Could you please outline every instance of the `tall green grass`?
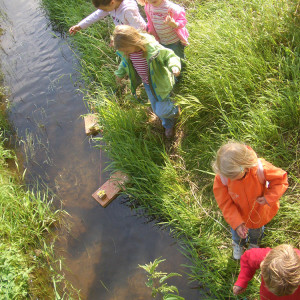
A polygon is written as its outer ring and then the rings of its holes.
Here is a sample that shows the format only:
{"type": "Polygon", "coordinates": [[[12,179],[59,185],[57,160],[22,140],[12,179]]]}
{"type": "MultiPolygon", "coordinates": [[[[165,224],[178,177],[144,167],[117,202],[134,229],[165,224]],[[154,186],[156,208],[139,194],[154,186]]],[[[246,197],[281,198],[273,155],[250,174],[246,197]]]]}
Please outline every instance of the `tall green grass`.
{"type": "MultiPolygon", "coordinates": [[[[262,156],[275,165],[288,171],[290,188],[282,198],[279,213],[268,225],[262,246],[273,246],[286,242],[300,248],[299,234],[300,230],[299,169],[300,98],[299,93],[300,37],[298,0],[254,0],[248,1],[226,0],[220,1],[198,1],[184,2],[187,6],[188,28],[190,32],[190,46],[186,48],[187,65],[182,79],[175,89],[175,99],[183,110],[176,130],[182,133],[171,146],[163,140],[161,127],[151,120],[148,104],[140,104],[121,89],[117,89],[114,80],[113,71],[118,64],[111,48],[107,46],[112,26],[106,21],[93,25],[87,30],[77,34],[71,41],[75,53],[80,57],[82,75],[87,84],[86,100],[90,107],[98,113],[103,132],[104,148],[112,160],[109,169],[122,170],[131,176],[131,183],[126,192],[132,196],[132,203],[138,211],[156,219],[161,226],[169,226],[182,245],[183,251],[191,261],[190,268],[190,277],[199,283],[199,287],[207,291],[208,299],[229,299],[234,297],[231,291],[239,271],[239,266],[231,257],[231,237],[226,224],[212,194],[213,177],[211,163],[219,146],[230,139],[246,142],[262,156]]],[[[88,4],[72,0],[44,1],[52,21],[66,30],[84,17],[92,7],[88,4]]],[[[259,276],[252,281],[245,294],[250,299],[258,298],[259,291],[259,276]]]]}

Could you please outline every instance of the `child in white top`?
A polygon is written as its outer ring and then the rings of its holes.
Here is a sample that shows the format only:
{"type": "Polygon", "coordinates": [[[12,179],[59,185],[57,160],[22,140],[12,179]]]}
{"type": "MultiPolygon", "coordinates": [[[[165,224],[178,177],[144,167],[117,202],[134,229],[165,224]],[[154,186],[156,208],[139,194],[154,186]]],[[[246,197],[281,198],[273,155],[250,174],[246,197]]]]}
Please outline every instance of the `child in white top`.
{"type": "Polygon", "coordinates": [[[187,30],[185,26],[187,22],[185,16],[185,12],[184,8],[168,0],[137,0],[140,5],[145,5],[145,10],[148,22],[147,27],[147,31],[151,34],[155,36],[156,38],[163,46],[173,50],[180,58],[184,58],[184,48],[188,43],[187,39],[189,35],[187,30]]]}
{"type": "Polygon", "coordinates": [[[137,29],[145,30],[146,24],[144,20],[141,16],[138,9],[137,3],[133,0],[92,0],[95,7],[98,8],[96,11],[81,21],[76,25],[73,26],[68,30],[71,35],[81,30],[86,28],[97,21],[109,15],[111,16],[115,25],[129,25],[137,29]]]}

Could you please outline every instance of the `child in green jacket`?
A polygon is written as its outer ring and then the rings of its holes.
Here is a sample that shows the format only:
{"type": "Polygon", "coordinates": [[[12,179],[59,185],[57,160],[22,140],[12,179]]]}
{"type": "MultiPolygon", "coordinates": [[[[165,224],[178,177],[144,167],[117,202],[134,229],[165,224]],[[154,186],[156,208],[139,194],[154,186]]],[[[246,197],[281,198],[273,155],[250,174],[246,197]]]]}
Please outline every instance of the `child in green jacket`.
{"type": "Polygon", "coordinates": [[[178,108],[170,99],[169,95],[175,83],[175,77],[179,76],[181,67],[180,58],[175,55],[173,51],[162,46],[157,42],[153,36],[143,33],[128,25],[120,25],[115,28],[113,35],[113,39],[114,47],[118,50],[117,53],[121,58],[121,62],[118,69],[115,73],[118,82],[126,75],[128,75],[131,83],[131,92],[135,95],[136,89],[139,84],[143,83],[154,113],[159,117],[165,130],[165,134],[167,138],[171,138],[174,132],[173,130],[176,118],[178,114],[178,108]]]}

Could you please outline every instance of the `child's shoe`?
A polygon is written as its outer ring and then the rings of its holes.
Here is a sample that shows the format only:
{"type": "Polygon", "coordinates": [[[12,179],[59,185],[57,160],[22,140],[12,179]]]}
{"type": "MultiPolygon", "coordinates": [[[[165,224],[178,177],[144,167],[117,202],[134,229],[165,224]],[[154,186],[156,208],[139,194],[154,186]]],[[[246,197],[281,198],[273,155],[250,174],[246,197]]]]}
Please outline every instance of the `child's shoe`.
{"type": "Polygon", "coordinates": [[[252,244],[251,242],[248,246],[248,250],[254,248],[258,248],[260,247],[256,244],[252,244]]]}
{"type": "Polygon", "coordinates": [[[238,244],[234,242],[233,243],[233,257],[235,260],[239,260],[241,257],[244,251],[243,247],[238,244]]]}
{"type": "Polygon", "coordinates": [[[171,128],[165,129],[165,135],[167,139],[171,139],[172,138],[174,134],[174,130],[173,127],[171,128]]]}

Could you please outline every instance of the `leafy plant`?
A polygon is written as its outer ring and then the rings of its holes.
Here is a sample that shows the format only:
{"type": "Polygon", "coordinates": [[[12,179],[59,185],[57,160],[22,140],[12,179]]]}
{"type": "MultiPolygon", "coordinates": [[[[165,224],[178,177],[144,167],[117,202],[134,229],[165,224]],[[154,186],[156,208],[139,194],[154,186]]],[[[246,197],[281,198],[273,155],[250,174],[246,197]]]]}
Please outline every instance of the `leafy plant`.
{"type": "Polygon", "coordinates": [[[184,300],[184,298],[180,296],[177,287],[173,285],[169,285],[165,281],[170,278],[176,276],[181,276],[180,274],[176,273],[171,273],[167,274],[166,272],[157,271],[157,269],[158,265],[162,262],[166,260],[158,258],[148,264],[138,266],[142,268],[150,275],[146,276],[148,277],[148,281],[146,282],[146,286],[151,288],[152,290],[152,297],[155,298],[160,295],[163,300],[184,300]]]}
{"type": "Polygon", "coordinates": [[[24,299],[28,294],[28,285],[29,275],[32,269],[27,266],[27,261],[23,254],[14,246],[10,249],[5,245],[1,244],[0,247],[1,254],[0,261],[0,283],[1,287],[0,292],[0,299],[24,299]]]}

